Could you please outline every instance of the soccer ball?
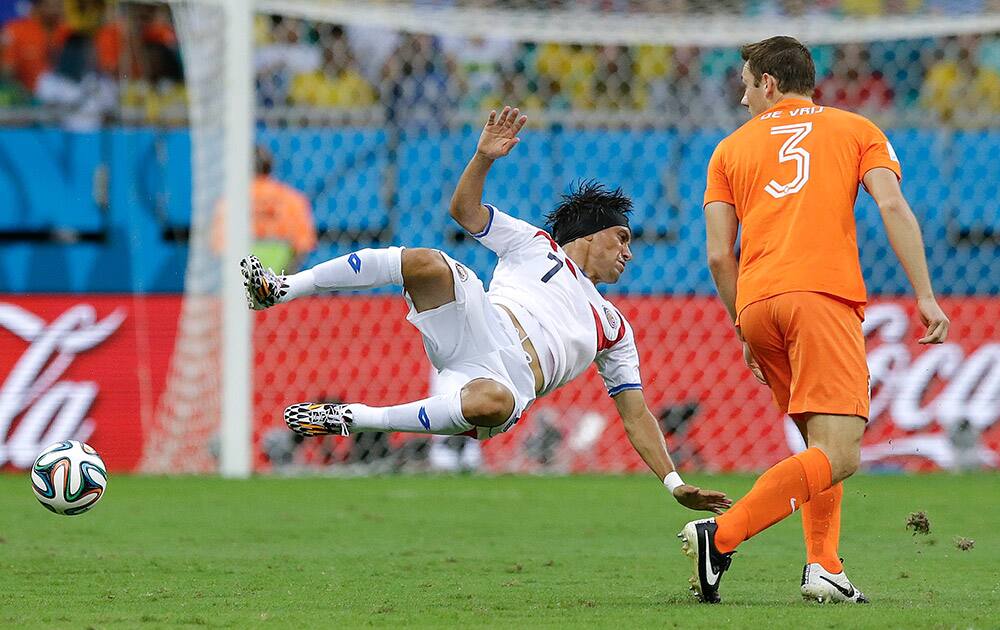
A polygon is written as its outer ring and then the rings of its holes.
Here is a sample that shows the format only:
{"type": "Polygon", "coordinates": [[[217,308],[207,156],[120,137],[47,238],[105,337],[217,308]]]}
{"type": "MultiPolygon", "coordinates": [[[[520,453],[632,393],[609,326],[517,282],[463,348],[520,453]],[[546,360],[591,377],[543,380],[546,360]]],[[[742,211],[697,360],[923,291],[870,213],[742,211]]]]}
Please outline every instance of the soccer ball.
{"type": "Polygon", "coordinates": [[[68,440],[51,445],[40,453],[33,464],[30,475],[33,490],[36,497],[43,506],[55,513],[72,516],[85,512],[95,505],[101,498],[107,485],[107,476],[105,464],[95,450],[87,444],[78,441],[68,440]]]}

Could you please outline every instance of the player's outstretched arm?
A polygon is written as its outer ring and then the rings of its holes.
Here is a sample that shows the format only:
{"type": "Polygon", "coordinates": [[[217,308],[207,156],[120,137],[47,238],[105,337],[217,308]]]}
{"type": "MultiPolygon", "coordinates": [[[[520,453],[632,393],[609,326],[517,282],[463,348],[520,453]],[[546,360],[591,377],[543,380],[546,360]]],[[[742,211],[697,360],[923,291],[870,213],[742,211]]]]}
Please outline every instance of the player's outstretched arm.
{"type": "Polygon", "coordinates": [[[450,214],[464,229],[473,234],[477,234],[486,229],[489,218],[489,212],[482,204],[483,189],[488,171],[494,161],[499,158],[507,155],[520,140],[518,134],[528,119],[518,109],[505,106],[499,114],[492,110],[478,142],[476,153],[470,161],[461,176],[451,199],[450,214]]]}
{"type": "Polygon", "coordinates": [[[648,408],[641,390],[626,390],[615,396],[614,400],[628,436],[633,446],[647,465],[665,484],[679,503],[693,510],[707,510],[718,514],[731,505],[731,501],[721,492],[703,489],[683,483],[677,474],[666,447],[665,440],[656,420],[648,408]]]}
{"type": "Polygon", "coordinates": [[[896,174],[888,168],[879,167],[869,170],[864,176],[863,181],[866,188],[876,201],[892,247],[900,261],[914,290],[919,314],[922,322],[926,327],[925,335],[918,340],[920,344],[941,343],[946,340],[951,323],[936,301],[929,276],[922,236],[918,222],[901,191],[896,174]]]}

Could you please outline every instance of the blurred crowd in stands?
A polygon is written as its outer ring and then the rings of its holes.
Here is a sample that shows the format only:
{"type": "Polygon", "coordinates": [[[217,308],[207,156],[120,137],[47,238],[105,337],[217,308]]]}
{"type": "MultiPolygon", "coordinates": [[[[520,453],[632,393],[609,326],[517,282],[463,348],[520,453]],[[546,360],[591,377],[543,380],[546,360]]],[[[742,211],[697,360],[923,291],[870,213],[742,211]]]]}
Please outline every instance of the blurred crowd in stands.
{"type": "Polygon", "coordinates": [[[179,49],[168,9],[165,5],[116,3],[106,0],[31,0],[14,4],[15,13],[3,24],[0,60],[0,104],[6,112],[7,123],[38,119],[23,107],[34,106],[42,111],[55,112],[68,129],[94,129],[112,118],[179,124],[185,121],[186,100],[179,49]]]}
{"type": "MultiPolygon", "coordinates": [[[[735,48],[598,45],[517,42],[512,40],[438,37],[261,15],[255,21],[255,67],[259,115],[321,120],[336,115],[406,124],[434,123],[463,112],[473,116],[504,103],[516,103],[528,111],[601,124],[702,125],[730,126],[746,116],[739,106],[741,61],[735,48]]],[[[47,111],[71,129],[95,128],[108,121],[178,125],[186,123],[186,97],[180,51],[168,8],[165,4],[85,0],[5,0],[0,77],[0,123],[19,124],[40,120],[47,111]]],[[[965,127],[993,127],[1000,110],[1000,35],[992,34],[815,46],[818,103],[860,111],[883,123],[949,124],[965,127]]],[[[966,14],[1000,10],[995,0],[781,0],[712,2],[696,0],[522,0],[504,1],[447,2],[451,5],[702,13],[720,6],[757,15],[829,15],[924,14],[966,14]]]]}

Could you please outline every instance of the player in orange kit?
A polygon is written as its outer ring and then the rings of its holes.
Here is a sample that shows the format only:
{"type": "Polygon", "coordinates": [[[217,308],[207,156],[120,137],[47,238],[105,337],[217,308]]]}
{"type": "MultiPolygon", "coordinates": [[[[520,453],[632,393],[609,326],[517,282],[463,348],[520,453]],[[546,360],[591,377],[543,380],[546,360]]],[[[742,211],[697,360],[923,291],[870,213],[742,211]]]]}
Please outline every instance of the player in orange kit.
{"type": "Polygon", "coordinates": [[[801,589],[803,597],[820,601],[868,601],[845,576],[838,554],[842,481],[855,472],[860,464],[860,444],[869,412],[869,377],[861,325],[866,296],[858,255],[854,210],[859,181],[877,202],[888,236],[916,294],[918,312],[926,330],[920,344],[944,342],[950,322],[936,301],[929,278],[919,226],[899,188],[900,164],[888,139],[873,123],[858,115],[812,103],[816,72],[808,49],[792,37],[775,37],[742,47],[744,93],[742,101],[753,117],[718,145],[709,163],[705,204],[708,261],[715,283],[743,344],[745,360],[757,379],[769,385],[778,406],[794,420],[807,442],[808,450],[782,460],[760,476],[751,490],[722,517],[689,522],[680,534],[685,552],[696,564],[692,587],[701,602],[719,602],[719,582],[739,544],[802,508],[807,554],[801,589]],[[733,251],[741,227],[739,258],[733,251]]]}

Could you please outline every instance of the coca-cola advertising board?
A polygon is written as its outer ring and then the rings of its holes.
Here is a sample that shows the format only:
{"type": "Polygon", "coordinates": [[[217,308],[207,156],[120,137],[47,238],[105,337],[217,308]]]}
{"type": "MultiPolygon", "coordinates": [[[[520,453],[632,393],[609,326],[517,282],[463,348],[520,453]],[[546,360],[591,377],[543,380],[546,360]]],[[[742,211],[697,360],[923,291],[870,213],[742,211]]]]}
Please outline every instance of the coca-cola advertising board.
{"type": "MultiPolygon", "coordinates": [[[[44,445],[65,438],[84,439],[96,447],[111,469],[165,472],[211,472],[212,431],[195,412],[219,409],[210,365],[191,370],[192,356],[213,364],[219,357],[190,348],[217,347],[217,327],[180,324],[182,296],[77,296],[0,296],[0,465],[25,469],[44,445]],[[186,392],[196,392],[185,404],[166,404],[186,392]],[[192,373],[201,389],[184,386],[185,373],[192,373]],[[149,457],[171,448],[175,457],[149,457]]],[[[866,466],[907,470],[1000,467],[1000,298],[975,297],[941,300],[953,323],[948,343],[938,346],[918,346],[921,329],[909,299],[874,299],[867,309],[865,327],[873,391],[872,416],[862,447],[866,466]]],[[[686,470],[762,470],[801,446],[793,425],[774,408],[768,389],[755,381],[743,364],[739,345],[718,300],[710,297],[639,297],[614,300],[637,333],[646,401],[662,422],[675,457],[686,470]]],[[[260,446],[264,435],[283,430],[280,411],[291,402],[314,399],[356,401],[382,406],[425,397],[430,391],[431,370],[417,332],[404,320],[405,306],[398,297],[337,297],[308,298],[255,314],[254,410],[256,465],[263,472],[273,467],[260,446]]],[[[630,446],[599,377],[593,369],[578,380],[535,404],[513,430],[483,444],[483,467],[499,471],[637,471],[644,466],[630,446]]],[[[218,316],[212,305],[187,311],[198,317],[218,316]]],[[[298,461],[318,461],[307,453],[316,443],[306,441],[298,461]]],[[[393,445],[408,439],[394,436],[393,445]]]]}
{"type": "Polygon", "coordinates": [[[0,466],[19,468],[29,468],[38,452],[51,443],[70,438],[86,441],[96,447],[110,470],[134,470],[145,447],[143,427],[151,422],[173,351],[181,300],[176,297],[84,296],[6,297],[0,299],[0,466]]]}

